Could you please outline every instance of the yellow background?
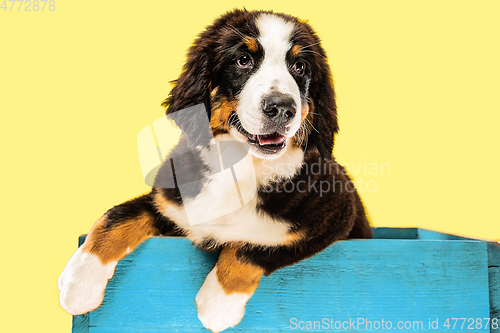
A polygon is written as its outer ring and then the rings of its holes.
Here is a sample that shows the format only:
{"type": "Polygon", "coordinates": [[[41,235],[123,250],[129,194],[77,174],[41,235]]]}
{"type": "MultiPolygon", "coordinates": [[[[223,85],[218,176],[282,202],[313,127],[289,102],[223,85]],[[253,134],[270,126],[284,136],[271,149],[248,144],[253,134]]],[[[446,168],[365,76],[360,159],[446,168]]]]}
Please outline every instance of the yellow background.
{"type": "Polygon", "coordinates": [[[0,10],[0,33],[1,187],[1,326],[3,332],[70,332],[71,318],[58,305],[57,278],[76,246],[77,236],[88,231],[94,221],[109,208],[149,190],[142,179],[135,139],[140,130],[164,114],[160,104],[169,91],[169,82],[178,76],[188,47],[196,35],[217,16],[234,7],[283,11],[309,20],[322,39],[334,74],[338,98],[341,132],[337,139],[335,153],[339,161],[349,166],[357,181],[371,182],[371,192],[366,188],[361,194],[375,226],[413,226],[482,238],[499,239],[498,194],[500,179],[498,172],[498,134],[500,122],[500,83],[500,1],[324,1],[180,1],[57,1],[54,12],[17,12],[17,2],[12,12],[0,10]],[[390,165],[390,172],[374,174],[373,166],[390,165]]]}

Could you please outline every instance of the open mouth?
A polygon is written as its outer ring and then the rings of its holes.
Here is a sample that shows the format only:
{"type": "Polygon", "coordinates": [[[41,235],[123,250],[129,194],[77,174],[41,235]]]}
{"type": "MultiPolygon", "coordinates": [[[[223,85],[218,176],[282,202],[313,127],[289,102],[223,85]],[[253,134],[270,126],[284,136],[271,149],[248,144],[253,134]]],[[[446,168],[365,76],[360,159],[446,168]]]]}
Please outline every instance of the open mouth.
{"type": "Polygon", "coordinates": [[[239,132],[241,134],[247,137],[248,144],[257,148],[264,153],[269,154],[274,154],[280,151],[285,148],[286,144],[286,137],[280,133],[276,132],[268,134],[252,134],[246,131],[241,124],[240,120],[234,111],[229,118],[228,128],[233,125],[239,132]]]}

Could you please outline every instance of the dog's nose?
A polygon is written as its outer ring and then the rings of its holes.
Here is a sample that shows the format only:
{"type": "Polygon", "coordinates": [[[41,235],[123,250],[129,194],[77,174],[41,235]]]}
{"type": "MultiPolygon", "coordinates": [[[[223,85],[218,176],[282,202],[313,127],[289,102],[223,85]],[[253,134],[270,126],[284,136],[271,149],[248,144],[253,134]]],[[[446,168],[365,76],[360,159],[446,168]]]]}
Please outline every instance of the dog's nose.
{"type": "Polygon", "coordinates": [[[292,120],[296,113],[296,106],[295,102],[291,96],[289,95],[275,92],[271,94],[264,97],[262,101],[262,109],[265,115],[271,119],[275,123],[282,124],[292,120]]]}

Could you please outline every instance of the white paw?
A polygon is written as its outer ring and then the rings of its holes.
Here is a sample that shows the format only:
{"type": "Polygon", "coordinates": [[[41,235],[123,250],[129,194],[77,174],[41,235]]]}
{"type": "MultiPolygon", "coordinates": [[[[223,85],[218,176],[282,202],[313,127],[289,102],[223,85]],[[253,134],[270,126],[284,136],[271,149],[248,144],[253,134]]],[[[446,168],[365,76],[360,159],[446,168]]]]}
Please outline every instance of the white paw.
{"type": "Polygon", "coordinates": [[[219,282],[216,275],[216,266],[208,275],[196,297],[196,302],[198,313],[198,317],[205,327],[213,332],[220,332],[230,327],[236,326],[242,319],[245,311],[245,307],[247,302],[251,296],[251,294],[236,293],[226,294],[219,282]]]}
{"type": "Polygon", "coordinates": [[[109,279],[113,276],[117,261],[113,261],[105,265],[103,265],[97,256],[89,253],[83,252],[80,247],[73,255],[64,269],[58,280],[58,284],[60,292],[60,302],[62,307],[69,313],[73,315],[77,315],[86,313],[95,309],[100,305],[103,299],[105,289],[109,279]]]}

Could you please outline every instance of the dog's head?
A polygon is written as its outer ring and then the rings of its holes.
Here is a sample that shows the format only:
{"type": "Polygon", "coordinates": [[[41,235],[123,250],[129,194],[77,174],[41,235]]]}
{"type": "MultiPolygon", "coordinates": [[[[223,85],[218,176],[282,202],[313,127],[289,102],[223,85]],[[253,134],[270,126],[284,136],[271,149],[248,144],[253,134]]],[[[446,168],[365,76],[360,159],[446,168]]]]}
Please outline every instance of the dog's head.
{"type": "MultiPolygon", "coordinates": [[[[209,144],[203,141],[208,130],[215,136],[227,134],[234,140],[248,143],[251,153],[259,158],[270,159],[278,157],[291,147],[300,147],[304,150],[316,150],[325,160],[331,158],[335,134],[338,130],[334,89],[331,74],[324,51],[316,34],[308,24],[292,16],[270,12],[235,10],[220,17],[199,36],[189,50],[187,61],[181,74],[169,96],[163,103],[167,108],[167,113],[188,136],[191,145],[209,144]],[[210,122],[210,129],[197,126],[198,120],[189,112],[175,112],[200,103],[205,105],[210,122]]],[[[206,119],[200,119],[201,123],[206,123],[206,119]]]]}

